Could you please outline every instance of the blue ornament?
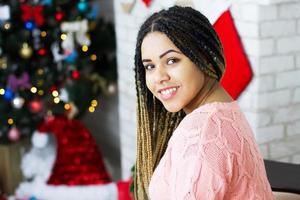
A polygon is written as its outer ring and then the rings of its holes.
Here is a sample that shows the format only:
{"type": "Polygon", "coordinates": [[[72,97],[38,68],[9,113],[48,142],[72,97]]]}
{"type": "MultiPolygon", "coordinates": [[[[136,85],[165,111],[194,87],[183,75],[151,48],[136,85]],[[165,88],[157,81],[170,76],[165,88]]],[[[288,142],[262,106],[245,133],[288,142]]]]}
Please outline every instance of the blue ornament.
{"type": "Polygon", "coordinates": [[[6,88],[5,91],[4,96],[3,94],[4,99],[8,101],[12,101],[13,100],[15,95],[14,94],[12,90],[8,88],[6,88]]]}
{"type": "Polygon", "coordinates": [[[75,63],[76,59],[78,58],[78,54],[77,51],[73,51],[72,53],[67,56],[64,60],[68,63],[75,63]]]}
{"type": "Polygon", "coordinates": [[[39,200],[35,197],[33,196],[28,199],[29,200],[39,200]]]}
{"type": "Polygon", "coordinates": [[[88,3],[84,1],[80,1],[77,5],[78,10],[81,12],[85,12],[88,8],[88,3]]]}
{"type": "Polygon", "coordinates": [[[93,4],[92,4],[90,13],[88,14],[88,18],[92,20],[95,20],[97,17],[99,13],[100,7],[98,2],[93,2],[93,4]]]}
{"type": "Polygon", "coordinates": [[[42,0],[41,3],[42,5],[46,5],[51,6],[52,4],[52,0],[42,0]]]}
{"type": "Polygon", "coordinates": [[[25,27],[26,29],[31,31],[32,30],[36,27],[36,24],[32,21],[31,20],[26,22],[25,23],[25,27]]]}

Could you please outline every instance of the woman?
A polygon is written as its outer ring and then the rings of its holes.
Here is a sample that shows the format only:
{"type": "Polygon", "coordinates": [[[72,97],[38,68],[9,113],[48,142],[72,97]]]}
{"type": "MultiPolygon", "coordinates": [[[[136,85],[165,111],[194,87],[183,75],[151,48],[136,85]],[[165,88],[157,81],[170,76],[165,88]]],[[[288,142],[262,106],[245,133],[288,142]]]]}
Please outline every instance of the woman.
{"type": "Polygon", "coordinates": [[[225,64],[222,47],[218,37],[208,20],[200,13],[192,8],[177,6],[155,13],[147,19],[141,27],[137,39],[135,61],[136,82],[138,102],[137,111],[138,116],[137,155],[135,184],[135,199],[140,200],[150,199],[155,200],[218,200],[222,199],[239,200],[249,199],[264,200],[273,199],[272,192],[266,176],[263,160],[260,154],[252,132],[236,101],[232,99],[222,87],[219,82],[225,70],[225,64]]]}

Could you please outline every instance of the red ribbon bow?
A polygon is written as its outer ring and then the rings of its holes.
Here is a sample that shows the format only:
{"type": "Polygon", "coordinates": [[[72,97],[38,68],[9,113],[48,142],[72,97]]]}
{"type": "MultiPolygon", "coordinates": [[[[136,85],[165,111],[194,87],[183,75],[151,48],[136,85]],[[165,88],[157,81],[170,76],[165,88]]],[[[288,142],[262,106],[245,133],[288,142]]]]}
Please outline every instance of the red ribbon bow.
{"type": "Polygon", "coordinates": [[[42,26],[44,23],[44,18],[42,14],[43,14],[43,6],[39,5],[38,6],[34,6],[23,4],[22,6],[21,4],[22,16],[22,20],[25,22],[29,20],[34,20],[37,25],[38,26],[42,26]]]}

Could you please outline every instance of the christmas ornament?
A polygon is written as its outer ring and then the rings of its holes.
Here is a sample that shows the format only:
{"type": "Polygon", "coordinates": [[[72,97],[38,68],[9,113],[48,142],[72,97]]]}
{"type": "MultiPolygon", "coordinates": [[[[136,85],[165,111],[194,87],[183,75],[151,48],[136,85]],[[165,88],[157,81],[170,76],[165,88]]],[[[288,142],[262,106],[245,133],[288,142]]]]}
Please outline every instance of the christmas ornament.
{"type": "Polygon", "coordinates": [[[54,58],[54,60],[56,63],[60,62],[60,61],[65,59],[66,57],[66,55],[62,54],[59,53],[59,48],[58,43],[53,43],[51,46],[51,51],[54,58]]]}
{"type": "Polygon", "coordinates": [[[92,1],[91,9],[87,16],[88,16],[89,19],[93,20],[97,19],[100,8],[99,7],[99,3],[94,1],[93,3],[92,1]]]}
{"type": "Polygon", "coordinates": [[[13,107],[17,109],[19,109],[23,107],[25,101],[24,98],[18,96],[14,98],[12,102],[13,107]]]}
{"type": "Polygon", "coordinates": [[[25,24],[25,28],[30,31],[34,30],[36,26],[35,22],[30,20],[31,21],[26,21],[25,24]]]}
{"type": "Polygon", "coordinates": [[[20,132],[18,128],[15,126],[14,126],[9,130],[8,134],[8,138],[12,141],[16,141],[19,140],[20,136],[20,132]]]}
{"type": "Polygon", "coordinates": [[[58,11],[57,13],[56,11],[55,18],[58,22],[60,22],[64,19],[65,15],[65,13],[61,11],[58,11]]]}
{"type": "Polygon", "coordinates": [[[122,10],[126,13],[130,13],[132,10],[136,2],[136,0],[121,0],[121,4],[122,10]]]}
{"type": "Polygon", "coordinates": [[[5,57],[0,57],[0,69],[6,69],[7,67],[7,58],[5,57]]]}
{"type": "Polygon", "coordinates": [[[152,1],[153,0],[143,0],[144,4],[148,7],[149,7],[152,1]]]}
{"type": "Polygon", "coordinates": [[[24,72],[20,77],[16,77],[16,75],[14,74],[9,75],[7,81],[7,83],[9,87],[10,88],[14,91],[15,91],[20,88],[23,89],[29,89],[31,86],[29,76],[30,75],[26,72],[24,72]]]}
{"type": "Polygon", "coordinates": [[[41,48],[38,50],[38,54],[41,56],[45,56],[47,53],[47,52],[46,48],[41,48]]]}
{"type": "Polygon", "coordinates": [[[65,102],[69,102],[69,96],[68,92],[65,88],[61,88],[63,89],[60,89],[59,96],[60,99],[65,102]]]}
{"type": "Polygon", "coordinates": [[[80,72],[78,70],[74,70],[73,72],[72,70],[72,75],[71,75],[74,80],[79,80],[80,78],[80,72]]]}
{"type": "Polygon", "coordinates": [[[68,51],[69,52],[73,52],[74,50],[74,34],[75,36],[76,42],[81,45],[85,45],[89,46],[91,42],[89,38],[87,37],[88,25],[88,21],[86,20],[81,20],[83,21],[67,22],[63,22],[61,25],[61,31],[65,33],[66,33],[67,37],[62,42],[62,47],[63,49],[68,51]]]}
{"type": "Polygon", "coordinates": [[[48,141],[48,135],[44,133],[40,132],[36,130],[36,131],[33,132],[32,139],[31,138],[32,143],[34,146],[35,147],[39,148],[43,148],[47,145],[48,141]]]}
{"type": "Polygon", "coordinates": [[[43,15],[43,6],[41,5],[32,6],[27,4],[22,4],[21,7],[22,14],[21,19],[22,17],[23,22],[33,21],[39,27],[43,25],[45,21],[43,15]]]}
{"type": "Polygon", "coordinates": [[[52,0],[41,0],[41,4],[44,5],[51,6],[52,4],[52,0]]]}
{"type": "Polygon", "coordinates": [[[84,0],[80,0],[80,2],[78,2],[77,7],[77,8],[80,12],[84,12],[87,11],[88,7],[88,3],[84,0]]]}
{"type": "Polygon", "coordinates": [[[0,25],[2,21],[5,21],[10,19],[10,7],[7,5],[0,5],[0,25]]]}
{"type": "Polygon", "coordinates": [[[78,54],[76,50],[74,50],[74,51],[65,57],[64,61],[66,61],[68,63],[75,63],[78,57],[78,54]]]}
{"type": "Polygon", "coordinates": [[[23,43],[21,48],[19,52],[20,56],[25,59],[27,59],[31,57],[33,52],[32,48],[27,44],[29,43],[23,43]]]}
{"type": "Polygon", "coordinates": [[[34,101],[31,101],[29,105],[31,112],[36,113],[40,112],[42,109],[42,105],[41,101],[37,100],[32,100],[34,101]]]}
{"type": "Polygon", "coordinates": [[[13,91],[9,88],[7,88],[6,87],[5,92],[3,96],[6,101],[10,101],[13,100],[14,96],[14,95],[13,91]]]}

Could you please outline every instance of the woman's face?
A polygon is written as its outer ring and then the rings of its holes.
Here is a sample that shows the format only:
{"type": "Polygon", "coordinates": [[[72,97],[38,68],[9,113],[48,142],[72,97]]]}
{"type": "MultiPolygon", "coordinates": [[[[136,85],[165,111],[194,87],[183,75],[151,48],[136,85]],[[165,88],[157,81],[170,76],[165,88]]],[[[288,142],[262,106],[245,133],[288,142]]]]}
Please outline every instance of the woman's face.
{"type": "Polygon", "coordinates": [[[197,102],[197,98],[204,84],[204,75],[196,65],[178,49],[166,35],[160,32],[153,32],[146,35],[141,45],[142,61],[145,68],[146,78],[146,82],[148,89],[152,92],[154,96],[160,100],[166,109],[170,112],[177,112],[183,109],[191,107],[197,102]]]}

